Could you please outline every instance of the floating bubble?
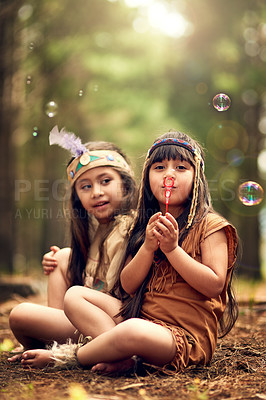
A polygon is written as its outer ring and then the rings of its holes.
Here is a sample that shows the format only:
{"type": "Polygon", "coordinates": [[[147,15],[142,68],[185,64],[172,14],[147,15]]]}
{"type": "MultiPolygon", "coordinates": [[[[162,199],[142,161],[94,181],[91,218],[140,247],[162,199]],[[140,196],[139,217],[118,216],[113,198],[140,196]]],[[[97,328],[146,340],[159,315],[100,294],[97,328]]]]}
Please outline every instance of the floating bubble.
{"type": "Polygon", "coordinates": [[[29,74],[26,78],[26,84],[29,85],[32,83],[32,78],[29,74]]]}
{"type": "Polygon", "coordinates": [[[220,112],[223,111],[227,111],[229,108],[231,104],[231,100],[229,96],[223,93],[221,93],[214,96],[213,101],[213,105],[216,110],[220,112]]]}
{"type": "Polygon", "coordinates": [[[245,171],[249,170],[252,162],[254,166],[257,160],[257,156],[249,156],[245,155],[242,160],[241,166],[232,163],[225,165],[224,164],[219,168],[212,171],[213,176],[209,176],[209,181],[212,200],[215,207],[216,201],[223,203],[221,204],[230,211],[231,215],[237,215],[243,217],[249,217],[258,215],[264,202],[264,199],[259,205],[251,204],[253,206],[246,206],[240,199],[239,192],[241,184],[249,182],[248,181],[245,171]]]}
{"type": "Polygon", "coordinates": [[[33,137],[37,137],[39,135],[39,131],[38,127],[35,126],[33,129],[32,135],[33,137]]]}
{"type": "Polygon", "coordinates": [[[260,204],[263,199],[264,192],[262,187],[257,183],[252,181],[248,181],[241,184],[238,189],[238,193],[239,199],[242,203],[243,204],[247,206],[251,206],[260,204]]]}
{"type": "Polygon", "coordinates": [[[28,47],[30,48],[28,49],[32,51],[33,50],[35,46],[34,42],[31,42],[28,47]]]}
{"type": "Polygon", "coordinates": [[[45,108],[45,112],[47,116],[51,118],[55,116],[57,114],[58,108],[58,104],[53,101],[51,101],[47,103],[45,108]]]}

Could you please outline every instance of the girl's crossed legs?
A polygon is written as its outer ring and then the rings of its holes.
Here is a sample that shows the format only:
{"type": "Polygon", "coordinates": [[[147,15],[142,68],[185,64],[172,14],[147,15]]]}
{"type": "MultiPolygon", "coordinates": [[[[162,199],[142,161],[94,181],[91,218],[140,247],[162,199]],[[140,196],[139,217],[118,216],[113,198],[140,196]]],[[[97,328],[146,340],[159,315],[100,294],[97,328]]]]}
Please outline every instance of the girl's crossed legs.
{"type": "MultiPolygon", "coordinates": [[[[75,327],[85,336],[91,335],[93,340],[78,349],[77,354],[78,361],[84,366],[94,366],[92,371],[112,372],[122,370],[127,366],[132,365],[131,357],[135,355],[139,356],[147,362],[158,366],[162,366],[172,361],[176,352],[176,346],[173,338],[171,332],[167,329],[157,324],[138,318],[134,318],[124,321],[119,317],[114,317],[119,311],[121,305],[120,301],[106,294],[90,289],[82,287],[72,287],[66,293],[64,306],[66,315],[75,327]]],[[[43,364],[38,362],[38,356],[43,350],[33,350],[25,352],[26,356],[23,365],[35,367],[43,367],[43,364]]],[[[50,362],[51,353],[47,362],[50,362]]]]}
{"type": "MultiPolygon", "coordinates": [[[[29,303],[22,303],[14,308],[11,312],[9,321],[11,330],[17,339],[27,350],[23,352],[22,356],[15,355],[9,358],[9,361],[15,361],[20,357],[23,366],[29,366],[41,368],[52,362],[52,351],[44,349],[45,345],[50,345],[55,341],[62,345],[69,339],[76,343],[80,334],[84,331],[79,332],[75,326],[70,322],[63,310],[29,303]]],[[[86,322],[86,329],[92,337],[98,336],[102,332],[111,328],[116,324],[108,314],[114,315],[119,312],[120,303],[117,299],[92,289],[78,286],[69,289],[70,301],[78,307],[77,312],[78,319],[80,314],[79,303],[79,294],[82,289],[87,295],[84,301],[88,309],[83,317],[86,322]],[[99,313],[100,319],[99,324],[97,323],[99,313]]]]}

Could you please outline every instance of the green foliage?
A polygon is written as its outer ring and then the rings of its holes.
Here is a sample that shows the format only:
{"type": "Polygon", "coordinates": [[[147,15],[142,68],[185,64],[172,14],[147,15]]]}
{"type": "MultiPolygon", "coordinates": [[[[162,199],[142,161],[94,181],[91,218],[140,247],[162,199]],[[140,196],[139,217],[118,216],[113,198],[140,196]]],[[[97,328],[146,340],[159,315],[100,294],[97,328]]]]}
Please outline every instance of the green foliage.
{"type": "Polygon", "coordinates": [[[188,399],[191,400],[208,400],[209,398],[207,389],[202,389],[201,387],[201,383],[200,379],[196,378],[195,380],[194,378],[194,384],[189,386],[188,389],[188,399]]]}
{"type": "Polygon", "coordinates": [[[13,349],[14,345],[12,341],[9,339],[8,338],[4,339],[1,343],[0,341],[0,352],[5,352],[9,351],[13,349]]]}
{"type": "MultiPolygon", "coordinates": [[[[207,157],[206,173],[217,194],[214,200],[215,207],[236,224],[240,231],[246,232],[245,223],[241,218],[250,214],[256,224],[260,207],[248,213],[237,199],[236,189],[239,179],[259,180],[256,164],[249,171],[246,166],[232,166],[221,146],[222,138],[218,135],[218,142],[213,148],[213,138],[216,134],[219,124],[227,129],[228,125],[237,123],[246,134],[239,134],[238,142],[243,138],[248,141],[243,157],[256,157],[260,148],[256,148],[250,156],[251,140],[261,143],[261,136],[257,127],[257,120],[250,119],[248,114],[261,106],[266,84],[265,61],[260,55],[265,47],[265,29],[262,22],[266,12],[265,2],[259,0],[214,2],[210,0],[184,1],[182,7],[176,2],[176,9],[194,26],[191,35],[175,38],[163,35],[147,26],[144,34],[134,30],[135,22],[144,17],[144,8],[128,8],[124,1],[92,0],[76,0],[74,9],[71,1],[46,0],[45,2],[28,2],[32,7],[32,14],[27,18],[17,21],[17,30],[20,34],[20,69],[17,95],[20,100],[20,126],[14,134],[14,140],[17,145],[17,179],[35,180],[47,181],[50,190],[54,180],[64,177],[64,165],[68,156],[60,148],[48,148],[48,131],[56,124],[76,133],[84,140],[107,140],[116,142],[128,153],[139,176],[144,155],[155,137],[172,128],[186,131],[197,138],[210,152],[207,157]],[[214,94],[226,92],[231,98],[232,104],[228,112],[219,113],[211,106],[214,94]],[[254,33],[261,53],[256,56],[249,56],[245,51],[245,41],[249,31],[254,33]],[[235,204],[223,200],[222,182],[235,180],[235,186],[226,189],[235,193],[235,204]],[[243,92],[252,88],[257,95],[257,103],[250,107],[242,101],[243,92]],[[58,113],[53,117],[48,117],[45,112],[46,104],[52,100],[58,104],[58,113]],[[38,127],[38,137],[32,137],[33,127],[38,127]]],[[[26,245],[27,237],[18,246],[18,252],[24,254],[25,248],[29,249],[30,258],[36,259],[54,243],[64,244],[63,222],[53,221],[54,211],[62,208],[62,202],[55,200],[50,191],[49,200],[36,200],[36,194],[32,190],[23,196],[17,207],[24,211],[26,207],[39,211],[36,218],[18,221],[17,232],[19,236],[33,230],[36,234],[28,236],[34,243],[26,245]],[[46,210],[48,217],[43,217],[40,210],[46,210]]],[[[258,253],[258,243],[253,249],[258,253]]]]}

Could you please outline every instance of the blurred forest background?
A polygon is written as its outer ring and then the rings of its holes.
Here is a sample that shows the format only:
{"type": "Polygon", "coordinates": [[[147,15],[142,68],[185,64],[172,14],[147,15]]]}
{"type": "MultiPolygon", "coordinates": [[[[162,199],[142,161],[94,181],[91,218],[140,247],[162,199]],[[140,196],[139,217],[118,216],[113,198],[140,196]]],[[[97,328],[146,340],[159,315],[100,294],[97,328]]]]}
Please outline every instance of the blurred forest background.
{"type": "Polygon", "coordinates": [[[41,269],[42,256],[52,244],[64,247],[68,242],[68,225],[63,213],[66,179],[65,168],[69,155],[57,146],[49,147],[48,140],[49,132],[54,125],[76,133],[85,142],[89,140],[107,140],[117,143],[130,157],[138,179],[147,149],[158,135],[172,128],[184,131],[197,139],[206,149],[206,173],[210,186],[214,207],[237,227],[242,243],[243,253],[239,273],[253,279],[265,278],[266,248],[266,206],[263,194],[258,193],[261,203],[250,206],[242,203],[238,195],[238,187],[245,181],[256,181],[265,191],[266,173],[266,6],[265,0],[74,0],[42,0],[0,0],[0,250],[0,274],[28,274],[41,269]],[[213,106],[213,97],[221,92],[227,94],[232,102],[229,108],[219,112],[213,106]]]}

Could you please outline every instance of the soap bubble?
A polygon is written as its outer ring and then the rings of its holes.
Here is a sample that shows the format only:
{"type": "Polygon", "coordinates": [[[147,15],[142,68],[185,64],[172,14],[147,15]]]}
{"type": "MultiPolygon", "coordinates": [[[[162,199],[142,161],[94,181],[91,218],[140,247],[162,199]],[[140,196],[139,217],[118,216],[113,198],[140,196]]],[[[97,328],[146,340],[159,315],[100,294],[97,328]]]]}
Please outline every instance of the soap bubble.
{"type": "Polygon", "coordinates": [[[47,116],[51,118],[55,116],[57,114],[58,108],[58,104],[53,101],[51,101],[47,103],[45,108],[45,112],[47,116]]]}
{"type": "Polygon", "coordinates": [[[27,75],[26,79],[26,83],[27,85],[31,85],[32,81],[32,79],[31,75],[27,75]]]}
{"type": "Polygon", "coordinates": [[[35,43],[34,42],[30,42],[28,46],[28,47],[30,51],[34,50],[35,46],[35,43]]]}
{"type": "Polygon", "coordinates": [[[213,105],[216,110],[220,112],[223,111],[227,111],[229,108],[231,104],[231,100],[229,96],[223,93],[221,93],[214,96],[213,101],[213,105]]]}
{"type": "Polygon", "coordinates": [[[241,184],[238,189],[238,193],[239,199],[243,204],[247,206],[251,206],[260,204],[263,199],[264,192],[262,187],[257,183],[252,181],[248,181],[241,184]]]}
{"type": "Polygon", "coordinates": [[[33,137],[37,137],[39,133],[39,131],[38,127],[35,126],[33,129],[32,135],[33,137]]]}

